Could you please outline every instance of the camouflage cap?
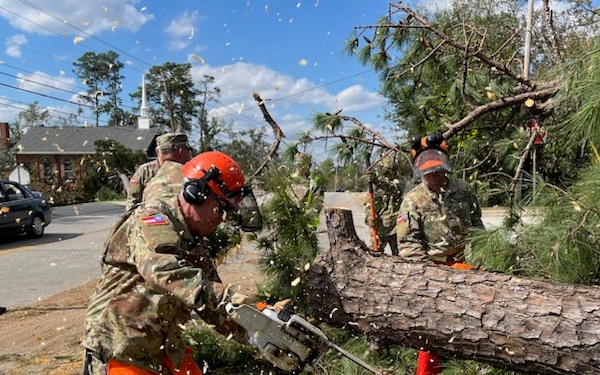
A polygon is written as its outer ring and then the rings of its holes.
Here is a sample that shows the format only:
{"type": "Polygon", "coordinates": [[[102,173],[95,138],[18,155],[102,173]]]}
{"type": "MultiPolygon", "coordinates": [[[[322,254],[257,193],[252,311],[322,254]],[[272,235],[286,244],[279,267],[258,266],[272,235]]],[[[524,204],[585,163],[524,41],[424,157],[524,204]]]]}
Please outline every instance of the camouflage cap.
{"type": "Polygon", "coordinates": [[[188,139],[186,135],[182,133],[166,133],[161,135],[156,138],[156,145],[157,149],[165,150],[170,149],[181,147],[186,147],[191,149],[188,143],[188,139]]]}

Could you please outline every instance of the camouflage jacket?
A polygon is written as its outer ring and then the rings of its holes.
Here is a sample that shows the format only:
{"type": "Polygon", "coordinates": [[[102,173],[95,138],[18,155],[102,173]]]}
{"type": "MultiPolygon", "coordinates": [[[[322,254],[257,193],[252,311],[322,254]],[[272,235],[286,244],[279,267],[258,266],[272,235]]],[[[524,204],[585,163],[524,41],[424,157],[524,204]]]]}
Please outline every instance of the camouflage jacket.
{"type": "Polygon", "coordinates": [[[138,167],[133,176],[131,176],[126,207],[126,210],[128,210],[136,204],[142,201],[143,193],[145,188],[149,182],[157,173],[160,167],[157,160],[156,160],[145,163],[138,167]]]}
{"type": "Polygon", "coordinates": [[[143,197],[142,201],[148,201],[154,199],[162,199],[166,197],[177,196],[181,189],[184,178],[183,174],[181,172],[183,164],[177,161],[165,160],[152,179],[146,186],[143,193],[143,197]]]}
{"type": "Polygon", "coordinates": [[[465,238],[469,231],[475,228],[485,229],[481,219],[481,210],[477,199],[468,183],[462,180],[451,178],[445,192],[439,195],[429,191],[423,182],[406,194],[402,202],[397,219],[397,230],[399,253],[404,259],[412,261],[436,260],[445,261],[447,257],[460,257],[466,245],[465,238]]]}
{"type": "Polygon", "coordinates": [[[102,262],[102,277],[86,311],[84,346],[99,354],[105,360],[112,359],[162,374],[166,372],[161,363],[166,354],[177,367],[181,363],[185,348],[181,337],[183,324],[190,318],[191,308],[196,307],[206,313],[205,320],[212,312],[214,320],[220,314],[217,304],[218,300],[213,287],[213,282],[218,280],[215,269],[204,247],[196,241],[186,226],[176,196],[163,201],[155,200],[145,202],[122,215],[112,229],[103,249],[102,262]]]}
{"type": "MultiPolygon", "coordinates": [[[[375,210],[378,236],[383,237],[390,236],[395,234],[396,220],[402,199],[402,194],[407,183],[398,179],[391,180],[385,177],[383,178],[377,178],[374,182],[375,187],[373,195],[375,210]]],[[[368,199],[365,205],[365,223],[372,228],[374,224],[371,213],[371,201],[368,199]]]]}

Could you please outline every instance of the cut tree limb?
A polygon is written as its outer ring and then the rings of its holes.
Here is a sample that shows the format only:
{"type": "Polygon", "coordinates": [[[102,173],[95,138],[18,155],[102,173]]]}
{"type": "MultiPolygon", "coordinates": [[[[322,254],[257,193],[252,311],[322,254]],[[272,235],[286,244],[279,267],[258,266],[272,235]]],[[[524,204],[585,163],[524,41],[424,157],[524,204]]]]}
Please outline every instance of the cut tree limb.
{"type": "Polygon", "coordinates": [[[458,270],[445,266],[404,262],[398,257],[372,255],[366,245],[358,238],[353,224],[351,211],[342,209],[325,209],[330,249],[319,254],[309,270],[308,300],[315,318],[334,326],[348,328],[362,333],[381,346],[393,344],[436,351],[445,356],[478,361],[507,369],[544,374],[600,374],[600,287],[564,285],[487,272],[458,270]]]}

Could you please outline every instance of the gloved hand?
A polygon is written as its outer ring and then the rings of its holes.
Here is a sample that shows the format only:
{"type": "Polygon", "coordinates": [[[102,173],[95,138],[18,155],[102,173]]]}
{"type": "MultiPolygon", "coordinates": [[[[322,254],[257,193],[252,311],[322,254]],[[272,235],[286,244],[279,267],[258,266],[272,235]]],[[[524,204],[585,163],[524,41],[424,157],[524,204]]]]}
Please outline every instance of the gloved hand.
{"type": "Polygon", "coordinates": [[[456,269],[469,270],[475,269],[475,266],[465,263],[457,263],[459,262],[452,264],[451,267],[456,269]]]}
{"type": "Polygon", "coordinates": [[[284,307],[290,303],[291,299],[286,299],[276,302],[273,306],[274,310],[278,311],[278,312],[282,310],[284,307]]]}
{"type": "Polygon", "coordinates": [[[227,284],[223,290],[220,294],[220,299],[217,307],[219,310],[223,310],[226,304],[230,302],[235,306],[246,304],[250,304],[251,302],[250,298],[243,294],[236,292],[231,284],[227,284]]]}
{"type": "Polygon", "coordinates": [[[273,305],[268,304],[261,301],[256,303],[255,305],[256,307],[259,311],[263,311],[265,308],[269,308],[278,312],[280,312],[285,306],[289,304],[291,300],[290,299],[286,299],[277,302],[273,305]]]}

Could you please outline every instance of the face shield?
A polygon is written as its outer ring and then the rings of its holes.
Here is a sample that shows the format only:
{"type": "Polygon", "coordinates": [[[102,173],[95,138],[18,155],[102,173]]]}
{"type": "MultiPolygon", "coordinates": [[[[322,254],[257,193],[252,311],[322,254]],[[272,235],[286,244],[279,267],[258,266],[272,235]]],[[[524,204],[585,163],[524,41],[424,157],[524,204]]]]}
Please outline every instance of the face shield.
{"type": "Polygon", "coordinates": [[[237,191],[233,192],[222,189],[226,197],[226,201],[218,195],[211,191],[210,191],[209,195],[221,203],[222,208],[233,215],[233,219],[236,221],[243,231],[248,232],[254,232],[262,229],[262,217],[259,210],[258,204],[250,186],[245,186],[237,191]]]}
{"type": "Polygon", "coordinates": [[[446,153],[437,149],[427,149],[418,154],[415,159],[413,165],[413,175],[416,180],[421,180],[425,174],[426,175],[430,173],[443,171],[449,174],[452,170],[451,161],[446,153]]]}

